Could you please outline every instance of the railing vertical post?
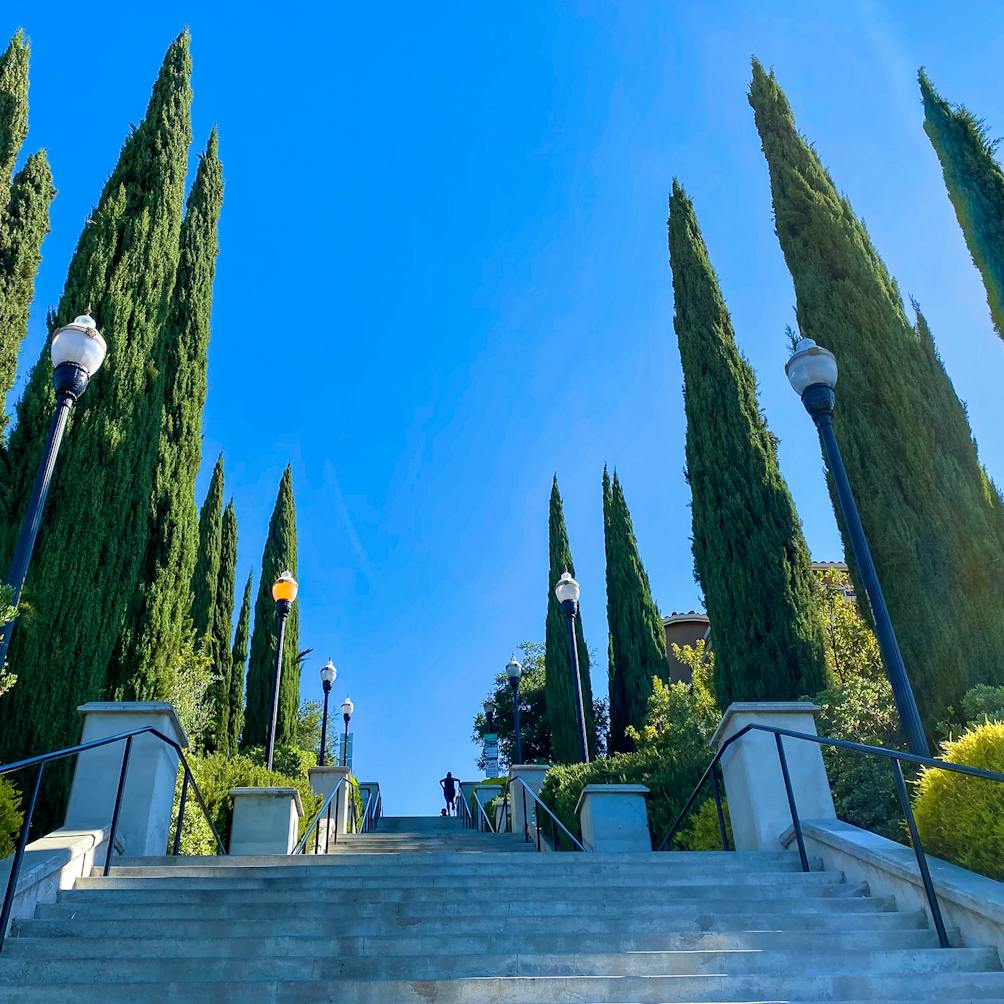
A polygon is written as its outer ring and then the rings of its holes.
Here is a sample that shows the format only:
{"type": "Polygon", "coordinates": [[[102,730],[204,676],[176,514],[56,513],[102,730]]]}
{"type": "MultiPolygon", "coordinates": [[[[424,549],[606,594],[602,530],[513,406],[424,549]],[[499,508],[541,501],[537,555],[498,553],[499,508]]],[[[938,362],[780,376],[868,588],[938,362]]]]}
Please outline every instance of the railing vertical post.
{"type": "Polygon", "coordinates": [[[525,842],[529,842],[528,818],[527,814],[526,797],[526,789],[525,785],[521,784],[524,833],[525,842]]]}
{"type": "Polygon", "coordinates": [[[717,816],[723,850],[728,851],[729,847],[727,836],[727,830],[724,815],[720,787],[717,770],[717,765],[713,765],[711,771],[711,777],[713,793],[716,806],[717,816]]]}
{"type": "Polygon", "coordinates": [[[786,758],[781,737],[778,733],[774,734],[784,783],[802,868],[804,873],[810,870],[792,786],[786,758]]]}
{"type": "Polygon", "coordinates": [[[11,916],[18,878],[28,838],[31,821],[39,793],[44,767],[44,763],[38,763],[31,794],[25,810],[22,824],[14,854],[12,860],[0,915],[0,950],[2,950],[11,916]]]}
{"type": "Polygon", "coordinates": [[[539,853],[541,849],[540,834],[540,828],[539,813],[535,811],[536,840],[536,845],[539,853]]]}
{"type": "Polygon", "coordinates": [[[942,948],[951,948],[937,896],[913,813],[899,761],[895,759],[890,759],[898,796],[905,816],[912,846],[915,854],[935,928],[942,948]]]}
{"type": "Polygon", "coordinates": [[[180,852],[184,815],[185,813],[188,785],[188,772],[186,767],[183,771],[183,779],[179,802],[179,809],[176,822],[175,833],[172,852],[174,856],[179,856],[180,852]]]}
{"type": "Polygon", "coordinates": [[[111,861],[124,791],[129,759],[131,751],[133,736],[129,736],[126,741],[121,770],[115,800],[103,872],[103,876],[109,876],[111,861]]]}

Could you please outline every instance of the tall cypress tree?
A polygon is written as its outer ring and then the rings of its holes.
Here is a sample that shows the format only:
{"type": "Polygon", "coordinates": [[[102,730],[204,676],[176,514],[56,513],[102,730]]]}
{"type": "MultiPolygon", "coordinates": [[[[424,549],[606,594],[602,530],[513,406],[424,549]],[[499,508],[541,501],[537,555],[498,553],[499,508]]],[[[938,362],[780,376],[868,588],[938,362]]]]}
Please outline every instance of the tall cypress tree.
{"type": "MultiPolygon", "coordinates": [[[[1004,682],[1004,620],[1000,616],[1000,597],[1004,591],[1000,500],[980,464],[966,416],[935,349],[926,324],[910,325],[898,290],[848,201],[840,196],[815,152],[796,130],[791,109],[773,74],[754,61],[750,99],[770,173],[777,235],[794,282],[799,329],[835,353],[841,372],[834,426],[922,716],[931,727],[970,685],[1004,682]]],[[[863,596],[856,570],[852,567],[859,596],[863,596]]]]}
{"type": "Polygon", "coordinates": [[[203,647],[214,661],[218,653],[212,650],[214,634],[214,621],[222,544],[222,531],[224,480],[223,456],[221,451],[215,464],[207,493],[200,511],[198,525],[199,537],[195,568],[192,581],[192,600],[191,615],[196,644],[203,647]]]}
{"type": "Polygon", "coordinates": [[[624,733],[628,726],[642,727],[645,723],[649,697],[653,690],[653,678],[668,679],[664,623],[651,594],[648,577],[640,557],[631,519],[619,478],[615,471],[612,483],[604,468],[603,485],[607,605],[609,636],[609,665],[610,733],[607,747],[610,752],[629,751],[633,746],[624,733]]]}
{"type": "Polygon", "coordinates": [[[228,747],[231,751],[236,751],[239,745],[244,722],[244,682],[248,651],[252,581],[252,574],[249,572],[245,587],[231,653],[229,704],[227,719],[229,728],[228,747]]]}
{"type": "Polygon", "coordinates": [[[940,96],[922,69],[919,78],[925,114],[924,128],[939,158],[948,192],[974,263],[982,276],[995,329],[1004,339],[1004,199],[1004,172],[995,157],[998,141],[990,139],[986,125],[961,105],[954,108],[940,96]]]}
{"type": "Polygon", "coordinates": [[[669,241],[675,304],[675,324],[684,375],[687,474],[692,496],[693,549],[696,575],[702,588],[713,632],[716,696],[723,709],[734,701],[791,700],[820,691],[826,684],[824,637],[813,603],[810,559],[793,501],[779,470],[775,443],[758,404],[754,371],[737,349],[731,322],[691,202],[676,181],[670,198],[669,241]]]}
{"type": "Polygon", "coordinates": [[[230,746],[231,727],[230,718],[233,662],[231,648],[231,629],[234,605],[235,574],[237,554],[237,523],[232,499],[224,511],[222,521],[222,539],[211,633],[205,640],[205,649],[210,655],[212,669],[215,679],[210,691],[210,698],[215,706],[213,728],[209,742],[210,748],[229,754],[235,751],[230,746]]]}
{"type": "MultiPolygon", "coordinates": [[[[263,746],[266,740],[271,714],[271,698],[275,653],[278,637],[278,620],[271,591],[273,583],[285,569],[297,575],[297,556],[295,510],[291,467],[287,466],[281,480],[264,547],[248,666],[245,720],[241,741],[244,747],[263,746]]],[[[298,625],[298,602],[294,602],[287,620],[282,661],[280,697],[276,736],[276,744],[289,743],[293,739],[299,702],[298,625]]]]}
{"type": "MultiPolygon", "coordinates": [[[[77,406],[61,455],[24,596],[32,615],[20,619],[9,654],[20,681],[0,706],[0,755],[57,748],[79,737],[78,704],[108,692],[110,662],[136,589],[150,531],[150,507],[163,403],[162,332],[177,270],[190,125],[190,62],[187,32],[170,45],[142,123],[130,134],[77,245],[52,325],[63,324],[89,306],[108,344],[109,359],[77,406]],[[71,667],[56,692],[48,685],[53,666],[71,667]]],[[[11,485],[15,521],[20,521],[52,412],[51,366],[46,347],[30,375],[11,440],[11,485]]]]}
{"type": "MultiPolygon", "coordinates": [[[[545,629],[545,701],[551,730],[553,760],[558,763],[575,763],[580,758],[575,703],[569,662],[570,655],[565,615],[553,592],[564,570],[575,575],[556,475],[553,480],[549,508],[549,571],[547,609],[545,629]]],[[[587,734],[591,755],[595,753],[596,735],[593,715],[589,656],[584,637],[581,615],[575,617],[575,628],[580,666],[580,673],[587,734]]]]}
{"type": "Polygon", "coordinates": [[[181,229],[179,265],[164,334],[164,398],[151,508],[151,528],[134,604],[122,633],[112,673],[118,695],[127,699],[152,699],[170,691],[177,661],[191,637],[192,584],[199,541],[198,512],[195,500],[195,484],[201,458],[202,419],[206,395],[206,372],[213,284],[218,246],[218,223],[224,190],[215,129],[200,160],[181,229]]]}
{"type": "Polygon", "coordinates": [[[55,192],[45,152],[32,153],[22,169],[14,176],[16,160],[28,130],[28,80],[29,46],[19,30],[0,59],[0,435],[6,426],[5,400],[15,378],[18,351],[26,332],[29,308],[34,292],[34,282],[40,259],[40,245],[49,230],[49,207],[55,192]]]}

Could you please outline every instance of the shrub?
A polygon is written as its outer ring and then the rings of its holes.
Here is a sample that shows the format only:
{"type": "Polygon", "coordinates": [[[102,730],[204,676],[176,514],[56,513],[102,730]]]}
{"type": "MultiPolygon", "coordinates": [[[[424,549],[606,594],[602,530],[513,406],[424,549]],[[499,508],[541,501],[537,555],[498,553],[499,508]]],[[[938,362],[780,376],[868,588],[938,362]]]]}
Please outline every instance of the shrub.
{"type": "MultiPolygon", "coordinates": [[[[716,807],[713,798],[709,798],[702,804],[700,809],[691,815],[690,825],[684,825],[676,840],[676,845],[680,850],[706,851],[723,850],[720,830],[716,807]]],[[[727,803],[723,797],[722,804],[729,846],[734,846],[734,841],[727,803]]]]}
{"type": "MultiPolygon", "coordinates": [[[[961,866],[997,880],[1004,880],[1004,785],[933,768],[925,768],[919,777],[914,812],[925,850],[961,866]]],[[[1004,723],[989,721],[969,730],[956,740],[943,743],[942,748],[945,759],[959,764],[1004,773],[1004,723]]]]}
{"type": "Polygon", "coordinates": [[[970,728],[988,721],[1004,721],[1004,686],[997,687],[981,684],[972,688],[963,696],[960,709],[948,708],[948,722],[939,723],[937,730],[941,738],[951,740],[957,737],[970,728]]]}
{"type": "Polygon", "coordinates": [[[0,859],[12,854],[22,825],[23,815],[20,807],[21,797],[20,793],[6,778],[0,778],[0,859]]]}

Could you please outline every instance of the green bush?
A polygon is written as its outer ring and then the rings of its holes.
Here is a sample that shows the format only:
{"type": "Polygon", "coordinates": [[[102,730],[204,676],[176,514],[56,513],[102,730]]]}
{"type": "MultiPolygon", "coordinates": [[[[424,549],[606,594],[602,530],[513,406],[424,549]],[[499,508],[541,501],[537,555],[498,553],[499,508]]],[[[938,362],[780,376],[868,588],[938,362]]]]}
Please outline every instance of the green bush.
{"type": "MultiPolygon", "coordinates": [[[[676,847],[682,850],[703,851],[723,850],[717,811],[713,798],[709,798],[701,805],[700,809],[691,814],[690,823],[683,826],[675,841],[676,847]]],[[[723,813],[730,847],[735,846],[726,799],[722,798],[723,813]]]]}
{"type": "Polygon", "coordinates": [[[0,859],[8,856],[13,853],[23,820],[23,814],[20,807],[21,796],[17,789],[6,778],[0,778],[0,859]]]}
{"type": "MultiPolygon", "coordinates": [[[[966,776],[934,768],[924,768],[918,781],[914,812],[925,850],[961,866],[1000,881],[1004,879],[1004,786],[995,782],[966,776]]],[[[958,739],[942,744],[944,759],[964,765],[1004,773],[1004,722],[988,721],[969,730],[958,739]]]]}

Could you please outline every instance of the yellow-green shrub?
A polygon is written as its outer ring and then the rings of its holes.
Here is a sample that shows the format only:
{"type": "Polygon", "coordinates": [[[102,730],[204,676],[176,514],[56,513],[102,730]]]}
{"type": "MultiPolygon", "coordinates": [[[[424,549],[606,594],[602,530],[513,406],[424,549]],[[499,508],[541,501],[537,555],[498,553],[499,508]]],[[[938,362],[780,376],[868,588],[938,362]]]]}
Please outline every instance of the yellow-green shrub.
{"type": "MultiPolygon", "coordinates": [[[[918,782],[914,810],[919,831],[926,851],[969,869],[999,880],[1004,879],[1004,784],[932,768],[923,770],[918,782]]],[[[957,740],[943,743],[942,747],[945,759],[959,764],[1004,773],[1004,722],[986,722],[967,731],[957,740]]]]}
{"type": "Polygon", "coordinates": [[[20,807],[21,797],[16,788],[5,778],[0,778],[0,859],[12,854],[22,825],[23,815],[20,807]]]}
{"type": "MultiPolygon", "coordinates": [[[[690,823],[684,823],[674,845],[681,850],[704,851],[723,850],[717,811],[714,799],[710,798],[703,803],[699,809],[691,813],[690,823]]],[[[722,804],[727,836],[729,840],[729,846],[733,847],[733,838],[727,802],[723,797],[722,804]]]]}

